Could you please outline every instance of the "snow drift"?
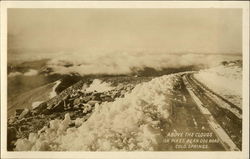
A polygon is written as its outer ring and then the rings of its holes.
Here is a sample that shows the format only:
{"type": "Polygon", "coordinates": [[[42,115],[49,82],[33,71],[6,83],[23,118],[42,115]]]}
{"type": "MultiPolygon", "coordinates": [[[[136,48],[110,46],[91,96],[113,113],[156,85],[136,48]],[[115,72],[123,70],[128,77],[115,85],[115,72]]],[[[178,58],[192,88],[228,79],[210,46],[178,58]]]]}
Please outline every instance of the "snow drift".
{"type": "Polygon", "coordinates": [[[163,141],[163,133],[165,128],[163,126],[168,120],[171,114],[171,100],[181,87],[180,86],[180,81],[181,79],[179,75],[167,75],[157,78],[156,78],[149,82],[140,84],[135,87],[130,94],[126,94],[124,98],[118,98],[113,102],[105,102],[100,105],[96,103],[94,111],[88,120],[84,122],[84,117],[71,120],[69,114],[66,114],[64,120],[59,120],[57,119],[50,121],[49,127],[45,127],[37,133],[30,133],[28,139],[18,139],[16,143],[16,151],[41,151],[45,150],[50,151],[107,151],[111,150],[115,151],[154,150],[158,150],[163,141]],[[69,127],[70,123],[75,123],[75,127],[69,127]]]}

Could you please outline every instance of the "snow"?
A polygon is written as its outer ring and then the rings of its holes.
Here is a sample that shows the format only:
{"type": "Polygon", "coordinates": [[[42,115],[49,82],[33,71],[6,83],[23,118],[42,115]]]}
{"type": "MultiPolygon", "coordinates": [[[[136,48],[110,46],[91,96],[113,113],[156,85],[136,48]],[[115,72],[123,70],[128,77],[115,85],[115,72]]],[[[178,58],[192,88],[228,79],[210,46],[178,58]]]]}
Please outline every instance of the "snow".
{"type": "Polygon", "coordinates": [[[102,92],[106,92],[114,89],[115,88],[111,86],[111,83],[104,82],[98,79],[94,79],[96,80],[93,80],[92,84],[85,90],[88,92],[95,92],[93,91],[102,92]]]}
{"type": "Polygon", "coordinates": [[[55,82],[55,84],[52,89],[52,92],[50,92],[50,98],[52,98],[56,96],[57,94],[55,90],[61,82],[60,80],[59,80],[55,82]]]}
{"type": "Polygon", "coordinates": [[[32,109],[36,108],[37,107],[42,103],[45,101],[35,101],[37,102],[33,102],[32,105],[32,109]]]}
{"type": "Polygon", "coordinates": [[[194,75],[196,79],[197,79],[202,83],[215,92],[223,97],[236,105],[241,108],[242,106],[242,68],[238,66],[223,66],[221,65],[216,67],[201,71],[199,73],[194,75]]]}
{"type": "Polygon", "coordinates": [[[167,120],[171,114],[171,99],[174,95],[181,79],[181,77],[177,75],[168,75],[156,78],[149,82],[140,84],[133,89],[131,93],[126,94],[124,98],[118,98],[113,102],[106,102],[99,105],[97,102],[93,113],[87,121],[82,117],[72,121],[67,113],[64,120],[59,120],[57,119],[50,121],[50,127],[45,127],[36,134],[31,133],[28,139],[18,139],[16,143],[16,151],[39,151],[43,150],[58,151],[120,151],[158,150],[159,145],[161,145],[163,141],[162,126],[163,122],[167,120]],[[78,126],[69,128],[69,124],[74,122],[78,126]]]}
{"type": "MultiPolygon", "coordinates": [[[[223,145],[224,143],[224,147],[229,150],[232,151],[239,151],[239,149],[237,147],[225,131],[218,123],[214,118],[209,110],[204,106],[202,102],[195,94],[191,88],[192,87],[186,87],[193,100],[194,100],[202,114],[205,116],[211,129],[213,129],[213,130],[216,135],[220,140],[223,145]]],[[[189,86],[188,82],[187,81],[185,76],[184,79],[183,77],[185,86],[189,86]]]]}

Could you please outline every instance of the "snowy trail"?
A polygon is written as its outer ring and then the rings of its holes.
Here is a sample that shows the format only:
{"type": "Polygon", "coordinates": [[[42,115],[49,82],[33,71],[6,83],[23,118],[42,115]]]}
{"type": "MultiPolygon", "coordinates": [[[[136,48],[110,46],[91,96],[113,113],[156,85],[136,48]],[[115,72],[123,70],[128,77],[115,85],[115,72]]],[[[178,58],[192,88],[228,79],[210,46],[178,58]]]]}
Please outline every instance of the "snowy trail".
{"type": "Polygon", "coordinates": [[[192,79],[191,74],[186,74],[188,75],[184,75],[183,80],[185,81],[187,89],[189,90],[189,92],[199,108],[204,115],[207,116],[207,120],[212,124],[209,124],[222,141],[223,139],[222,143],[227,143],[226,149],[233,150],[241,149],[242,137],[242,120],[239,115],[240,114],[237,114],[231,110],[222,106],[223,103],[221,101],[218,103],[217,99],[212,96],[207,95],[208,90],[207,90],[192,79]],[[235,143],[237,147],[234,146],[235,143]],[[229,144],[229,149],[228,147],[229,144]]]}
{"type": "MultiPolygon", "coordinates": [[[[173,109],[172,119],[174,124],[172,125],[170,130],[166,130],[169,132],[176,132],[195,133],[212,134],[211,140],[212,139],[217,140],[218,142],[211,143],[207,143],[208,148],[192,147],[192,151],[225,151],[225,149],[221,143],[219,141],[218,138],[214,132],[210,127],[208,122],[204,115],[202,114],[194,102],[183,82],[182,88],[183,102],[175,102],[172,107],[173,109]]],[[[187,146],[180,149],[175,147],[178,146],[178,143],[172,143],[172,145],[168,143],[166,146],[168,150],[171,148],[174,150],[181,151],[189,151],[191,150],[187,147],[195,145],[194,143],[190,144],[187,144],[187,146]]],[[[196,140],[192,137],[184,137],[186,141],[187,140],[196,140]]]]}

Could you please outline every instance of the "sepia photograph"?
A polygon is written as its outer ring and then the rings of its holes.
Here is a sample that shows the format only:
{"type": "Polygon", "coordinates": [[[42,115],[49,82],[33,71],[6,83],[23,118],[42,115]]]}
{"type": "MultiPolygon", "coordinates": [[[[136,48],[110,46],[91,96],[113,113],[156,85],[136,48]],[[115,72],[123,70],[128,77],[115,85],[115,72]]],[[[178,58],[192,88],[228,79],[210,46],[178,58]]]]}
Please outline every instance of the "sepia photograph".
{"type": "Polygon", "coordinates": [[[217,152],[234,151],[241,152],[243,148],[243,123],[249,121],[243,117],[243,109],[250,106],[243,103],[244,92],[243,79],[244,74],[243,39],[243,8],[236,8],[108,8],[35,8],[7,8],[6,41],[6,86],[0,85],[6,88],[6,105],[0,107],[6,107],[5,118],[6,139],[5,146],[7,152],[32,152],[36,151],[77,152],[195,152],[217,152]]]}

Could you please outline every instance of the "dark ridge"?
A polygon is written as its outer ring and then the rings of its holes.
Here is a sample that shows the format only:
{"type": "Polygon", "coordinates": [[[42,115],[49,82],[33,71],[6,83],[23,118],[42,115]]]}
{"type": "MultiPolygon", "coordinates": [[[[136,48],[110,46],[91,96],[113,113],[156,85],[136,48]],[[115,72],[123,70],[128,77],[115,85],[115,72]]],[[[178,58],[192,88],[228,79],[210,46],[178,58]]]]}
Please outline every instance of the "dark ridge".
{"type": "Polygon", "coordinates": [[[75,76],[69,75],[64,75],[61,80],[61,82],[55,90],[57,94],[58,94],[67,88],[78,82],[82,79],[83,79],[83,77],[74,75],[75,76]]]}

